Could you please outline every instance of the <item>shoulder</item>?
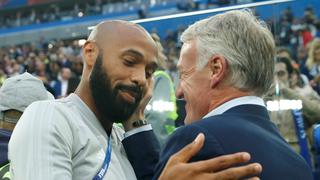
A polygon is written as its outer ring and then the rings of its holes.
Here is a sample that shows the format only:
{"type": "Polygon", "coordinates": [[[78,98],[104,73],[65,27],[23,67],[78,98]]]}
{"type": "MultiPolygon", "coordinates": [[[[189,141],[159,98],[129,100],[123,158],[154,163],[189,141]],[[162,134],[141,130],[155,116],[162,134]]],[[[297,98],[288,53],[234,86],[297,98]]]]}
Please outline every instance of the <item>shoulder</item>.
{"type": "Polygon", "coordinates": [[[48,100],[36,101],[30,104],[26,109],[24,113],[31,110],[39,110],[49,108],[48,111],[54,111],[58,109],[62,104],[62,106],[65,105],[65,101],[61,99],[57,100],[48,100]]]}
{"type": "Polygon", "coordinates": [[[69,115],[63,108],[58,101],[40,101],[32,103],[24,112],[18,122],[13,132],[9,143],[11,147],[17,152],[21,144],[28,144],[28,147],[31,146],[41,145],[50,143],[52,146],[56,141],[59,145],[66,142],[71,148],[71,142],[73,141],[74,123],[71,122],[69,115]],[[33,141],[30,139],[37,139],[33,141]]]}
{"type": "Polygon", "coordinates": [[[74,117],[72,111],[70,111],[70,107],[58,100],[48,100],[44,101],[39,101],[35,102],[28,106],[22,115],[17,124],[14,131],[24,131],[28,130],[29,133],[33,132],[34,133],[42,131],[44,132],[61,131],[61,132],[66,131],[70,131],[75,123],[74,122],[74,117]]]}
{"type": "Polygon", "coordinates": [[[50,119],[50,117],[65,116],[66,119],[68,115],[74,114],[72,108],[72,103],[64,99],[60,99],[58,100],[50,100],[38,101],[34,102],[26,108],[26,109],[23,114],[23,116],[26,115],[36,115],[36,117],[41,117],[45,116],[47,118],[45,119],[50,119]]]}
{"type": "Polygon", "coordinates": [[[222,154],[223,150],[215,136],[214,131],[207,127],[207,123],[203,122],[200,122],[204,120],[200,120],[200,121],[195,123],[178,128],[170,137],[165,146],[164,150],[162,151],[163,155],[167,155],[172,154],[178,151],[188,144],[193,142],[199,133],[203,133],[205,136],[205,143],[203,148],[200,153],[200,155],[202,151],[203,153],[209,149],[211,149],[212,155],[215,151],[222,154]]]}
{"type": "MultiPolygon", "coordinates": [[[[188,141],[188,142],[185,143],[189,143],[193,141],[199,133],[203,133],[204,135],[209,137],[214,136],[214,129],[217,124],[224,124],[225,118],[229,118],[228,117],[219,115],[215,116],[202,119],[199,120],[190,124],[177,128],[177,130],[171,135],[170,139],[176,139],[188,141]]],[[[230,118],[232,118],[231,115],[230,118]]]]}
{"type": "MultiPolygon", "coordinates": [[[[204,160],[219,156],[225,153],[222,147],[215,137],[211,130],[210,131],[205,127],[203,123],[196,122],[179,128],[170,136],[161,153],[159,162],[156,167],[156,177],[160,176],[161,171],[164,167],[170,156],[174,154],[180,150],[188,144],[192,143],[196,137],[199,133],[203,133],[205,136],[205,141],[204,145],[200,151],[189,161],[194,163],[195,161],[204,160]]],[[[204,120],[199,120],[200,122],[204,120]]]]}

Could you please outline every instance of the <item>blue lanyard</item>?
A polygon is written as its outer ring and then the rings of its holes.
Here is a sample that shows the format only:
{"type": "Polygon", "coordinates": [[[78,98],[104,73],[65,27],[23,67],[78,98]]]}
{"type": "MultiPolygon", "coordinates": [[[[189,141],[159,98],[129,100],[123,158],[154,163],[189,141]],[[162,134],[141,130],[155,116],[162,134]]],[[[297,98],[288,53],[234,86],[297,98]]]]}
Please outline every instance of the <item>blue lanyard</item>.
{"type": "Polygon", "coordinates": [[[306,161],[310,167],[312,167],[311,158],[309,152],[308,144],[306,135],[304,127],[304,123],[301,110],[292,110],[293,117],[296,129],[296,133],[298,138],[298,142],[300,147],[300,154],[306,161]]]}
{"type": "Polygon", "coordinates": [[[106,155],[102,166],[98,173],[97,173],[93,179],[94,180],[102,180],[106,173],[110,163],[111,157],[111,150],[112,142],[111,144],[112,139],[111,138],[111,133],[108,139],[108,145],[106,155]]]}

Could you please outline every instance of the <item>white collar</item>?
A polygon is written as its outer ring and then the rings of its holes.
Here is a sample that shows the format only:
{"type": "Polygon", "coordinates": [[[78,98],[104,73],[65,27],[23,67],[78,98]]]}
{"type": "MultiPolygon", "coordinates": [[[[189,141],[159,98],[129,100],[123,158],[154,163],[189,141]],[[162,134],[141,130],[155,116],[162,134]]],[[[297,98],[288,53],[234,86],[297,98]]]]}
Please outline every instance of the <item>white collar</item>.
{"type": "Polygon", "coordinates": [[[210,117],[212,116],[219,115],[236,106],[242,105],[246,105],[248,104],[253,105],[257,105],[264,106],[265,108],[265,104],[262,98],[255,96],[244,96],[242,97],[236,98],[226,102],[209,112],[208,114],[203,117],[204,118],[210,117]]]}

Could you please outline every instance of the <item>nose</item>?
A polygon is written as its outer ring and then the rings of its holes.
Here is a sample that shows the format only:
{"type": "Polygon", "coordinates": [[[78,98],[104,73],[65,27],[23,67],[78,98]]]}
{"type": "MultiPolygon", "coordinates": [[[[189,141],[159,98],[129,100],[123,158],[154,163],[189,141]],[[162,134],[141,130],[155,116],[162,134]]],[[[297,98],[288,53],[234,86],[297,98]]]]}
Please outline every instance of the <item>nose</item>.
{"type": "Polygon", "coordinates": [[[180,81],[176,89],[176,95],[177,99],[183,99],[184,97],[184,95],[181,87],[181,83],[180,81]]]}
{"type": "Polygon", "coordinates": [[[141,87],[144,87],[146,84],[147,79],[146,78],[146,74],[145,70],[136,70],[133,74],[131,78],[131,81],[137,85],[141,87]]]}

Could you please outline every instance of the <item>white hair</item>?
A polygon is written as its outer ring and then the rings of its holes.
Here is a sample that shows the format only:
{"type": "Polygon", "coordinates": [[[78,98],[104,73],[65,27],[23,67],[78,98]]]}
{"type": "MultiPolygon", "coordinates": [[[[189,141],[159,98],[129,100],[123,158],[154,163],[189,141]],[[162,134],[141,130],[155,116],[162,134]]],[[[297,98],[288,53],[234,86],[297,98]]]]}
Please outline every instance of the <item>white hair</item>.
{"type": "Polygon", "coordinates": [[[198,56],[197,63],[197,70],[201,69],[207,65],[209,59],[214,55],[219,54],[226,58],[228,65],[228,80],[230,85],[239,89],[252,92],[258,95],[262,95],[268,91],[273,81],[275,46],[274,40],[272,35],[263,21],[258,21],[250,10],[236,10],[216,15],[197,22],[184,31],[181,37],[182,42],[186,43],[187,41],[196,40],[198,56]]]}

